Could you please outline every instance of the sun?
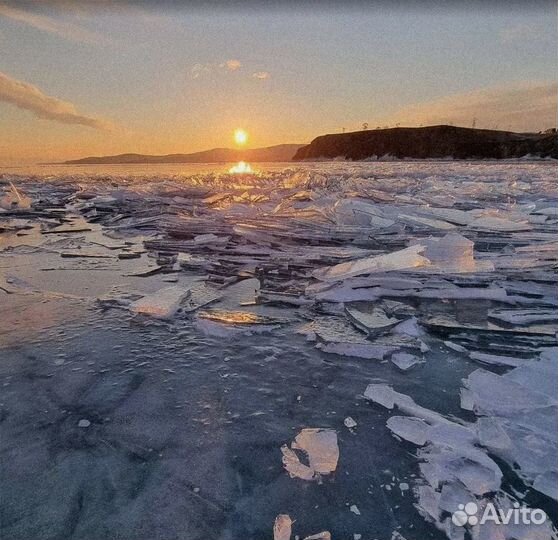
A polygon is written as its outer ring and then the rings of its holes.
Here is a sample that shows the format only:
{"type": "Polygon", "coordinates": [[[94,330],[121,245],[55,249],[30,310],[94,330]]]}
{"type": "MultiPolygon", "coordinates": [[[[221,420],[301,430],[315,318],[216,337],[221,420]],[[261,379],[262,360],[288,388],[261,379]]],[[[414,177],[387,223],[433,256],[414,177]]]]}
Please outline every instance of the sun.
{"type": "Polygon", "coordinates": [[[246,144],[246,143],[248,139],[248,135],[246,131],[240,128],[235,130],[234,135],[234,139],[236,144],[240,146],[246,144]]]}

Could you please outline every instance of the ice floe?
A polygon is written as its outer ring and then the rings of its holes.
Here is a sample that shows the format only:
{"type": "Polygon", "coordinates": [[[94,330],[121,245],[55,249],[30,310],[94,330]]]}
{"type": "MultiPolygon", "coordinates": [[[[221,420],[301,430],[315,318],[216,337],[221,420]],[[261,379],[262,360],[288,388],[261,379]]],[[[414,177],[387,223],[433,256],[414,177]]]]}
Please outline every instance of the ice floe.
{"type": "Polygon", "coordinates": [[[316,270],[313,274],[315,278],[325,281],[341,281],[348,278],[376,272],[383,272],[413,268],[428,265],[430,261],[421,255],[425,248],[421,245],[406,248],[389,254],[366,258],[357,260],[353,262],[342,263],[325,269],[316,270]]]}
{"type": "Polygon", "coordinates": [[[180,307],[181,303],[190,293],[189,289],[178,286],[172,286],[163,288],[152,294],[144,297],[134,302],[130,306],[130,311],[137,314],[148,315],[156,318],[167,319],[173,317],[180,307]]]}
{"type": "Polygon", "coordinates": [[[289,515],[285,514],[279,514],[275,519],[273,528],[274,540],[290,540],[291,538],[292,524],[293,522],[289,515]]]}
{"type": "Polygon", "coordinates": [[[283,464],[291,477],[295,477],[307,480],[320,480],[322,476],[330,474],[336,470],[339,457],[339,450],[337,442],[337,436],[334,430],[317,428],[305,428],[296,436],[290,447],[284,445],[280,448],[283,455],[283,464]],[[303,464],[296,452],[301,451],[308,463],[308,465],[303,464]]]}

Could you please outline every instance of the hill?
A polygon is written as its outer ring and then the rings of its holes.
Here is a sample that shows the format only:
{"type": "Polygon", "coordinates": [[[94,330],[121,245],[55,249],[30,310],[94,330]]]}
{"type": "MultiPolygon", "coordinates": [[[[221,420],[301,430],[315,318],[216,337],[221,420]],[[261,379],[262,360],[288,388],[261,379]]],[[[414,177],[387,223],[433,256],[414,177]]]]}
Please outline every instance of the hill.
{"type": "Polygon", "coordinates": [[[317,137],[310,144],[299,149],[294,156],[293,160],[310,160],[324,158],[340,158],[358,160],[389,155],[398,158],[414,158],[418,159],[435,158],[475,159],[492,158],[498,159],[522,157],[528,155],[558,158],[557,133],[534,134],[467,128],[444,125],[413,128],[403,127],[362,131],[339,134],[330,134],[317,137]]]}
{"type": "Polygon", "coordinates": [[[148,155],[131,153],[109,156],[95,156],[65,161],[64,164],[123,164],[146,163],[206,163],[246,161],[255,162],[282,162],[291,161],[297,150],[304,146],[299,144],[283,144],[269,147],[243,150],[224,148],[219,148],[188,154],[148,155]]]}

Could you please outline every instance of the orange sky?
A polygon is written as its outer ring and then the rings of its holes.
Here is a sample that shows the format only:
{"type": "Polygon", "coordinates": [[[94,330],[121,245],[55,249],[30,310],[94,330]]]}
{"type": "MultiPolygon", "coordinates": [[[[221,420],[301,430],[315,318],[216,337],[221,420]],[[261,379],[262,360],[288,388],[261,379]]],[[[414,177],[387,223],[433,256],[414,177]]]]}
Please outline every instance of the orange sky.
{"type": "Polygon", "coordinates": [[[112,11],[98,9],[64,10],[53,4],[27,4],[25,11],[17,1],[0,1],[0,164],[49,161],[131,152],[157,154],[193,152],[215,147],[233,146],[232,133],[240,126],[250,133],[249,148],[285,143],[307,143],[320,134],[357,130],[366,122],[369,127],[442,123],[533,132],[555,126],[557,86],[548,73],[554,73],[557,36],[552,5],[540,3],[526,11],[496,3],[483,10],[390,9],[385,6],[347,10],[332,7],[307,12],[290,9],[238,11],[141,8],[112,11]]]}

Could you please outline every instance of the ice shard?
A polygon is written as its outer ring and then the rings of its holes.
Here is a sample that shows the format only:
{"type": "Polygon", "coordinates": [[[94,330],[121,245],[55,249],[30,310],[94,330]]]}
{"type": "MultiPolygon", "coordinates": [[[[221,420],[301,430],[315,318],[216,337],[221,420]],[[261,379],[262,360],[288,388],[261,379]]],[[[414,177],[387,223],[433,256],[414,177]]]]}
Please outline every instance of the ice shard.
{"type": "Polygon", "coordinates": [[[274,536],[274,540],[290,540],[291,538],[292,524],[293,522],[289,515],[285,514],[279,514],[275,519],[273,530],[274,536]]]}
{"type": "Polygon", "coordinates": [[[168,319],[173,317],[181,306],[181,302],[190,294],[190,291],[180,286],[172,286],[161,289],[154,293],[146,296],[134,302],[130,306],[130,311],[137,314],[146,315],[162,319],[168,319]]]}
{"type": "Polygon", "coordinates": [[[281,449],[283,456],[283,462],[284,466],[291,476],[300,478],[306,480],[319,480],[321,476],[330,474],[336,470],[339,457],[339,449],[337,443],[337,436],[335,431],[331,429],[313,428],[305,428],[296,436],[290,448],[285,444],[281,449]],[[309,465],[304,465],[300,460],[296,451],[302,451],[308,461],[309,465]]]}
{"type": "Polygon", "coordinates": [[[415,245],[402,250],[383,255],[365,258],[343,263],[327,268],[320,269],[313,272],[313,276],[318,279],[324,281],[340,281],[351,277],[378,272],[388,272],[394,270],[400,270],[425,266],[429,264],[429,260],[421,255],[424,251],[424,246],[420,245],[415,245]]]}

